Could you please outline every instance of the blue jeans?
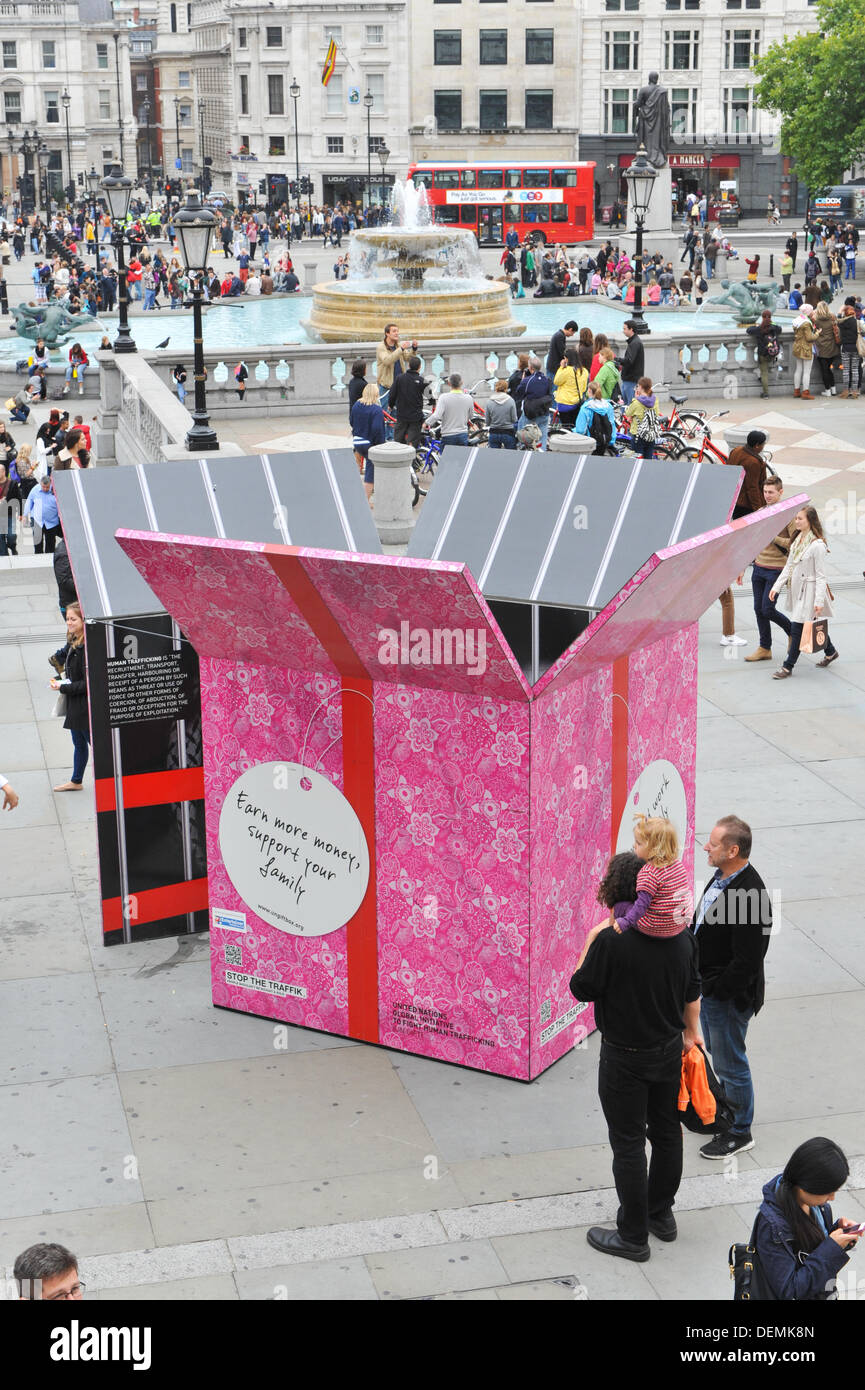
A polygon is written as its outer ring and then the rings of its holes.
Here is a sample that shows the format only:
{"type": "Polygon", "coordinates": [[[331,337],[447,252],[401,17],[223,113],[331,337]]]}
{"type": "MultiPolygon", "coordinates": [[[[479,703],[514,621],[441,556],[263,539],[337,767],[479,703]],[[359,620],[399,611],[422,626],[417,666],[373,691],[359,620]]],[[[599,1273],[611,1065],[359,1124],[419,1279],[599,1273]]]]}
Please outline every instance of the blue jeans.
{"type": "Polygon", "coordinates": [[[155,305],[156,293],[155,289],[146,289],[143,307],[144,310],[155,310],[155,305]]]}
{"type": "Polygon", "coordinates": [[[745,1041],[748,1023],[753,1016],[753,1007],[741,1012],[732,1000],[718,1001],[710,997],[703,997],[701,1003],[700,1024],[707,1049],[710,1053],[713,1067],[724,1086],[726,1096],[734,1111],[734,1119],[731,1132],[736,1135],[748,1134],[753,1123],[754,1105],[753,1085],[745,1047],[745,1041]]]}
{"type": "Polygon", "coordinates": [[[66,367],[65,378],[68,383],[72,380],[73,370],[77,369],[77,379],[81,385],[84,381],[87,367],[81,363],[71,363],[66,367]]]}
{"type": "Polygon", "coordinates": [[[769,599],[769,593],[780,576],[780,571],[755,566],[752,571],[753,604],[757,622],[759,637],[759,645],[765,650],[771,650],[772,644],[771,622],[777,624],[789,638],[791,631],[791,623],[785,614],[777,611],[777,600],[773,601],[769,599]]]}
{"type": "MultiPolygon", "coordinates": [[[[792,672],[800,656],[800,646],[804,625],[803,623],[791,622],[790,641],[787,654],[783,663],[784,668],[792,672]]],[[[832,656],[836,650],[832,641],[827,632],[827,639],[823,655],[832,656]]]]}
{"type": "Polygon", "coordinates": [[[845,279],[855,278],[856,271],[855,258],[852,260],[846,260],[846,268],[845,279]]]}
{"type": "Polygon", "coordinates": [[[443,446],[450,444],[465,447],[469,447],[468,432],[463,430],[463,432],[442,436],[441,442],[443,446]]]}
{"type": "Polygon", "coordinates": [[[84,772],[88,763],[90,738],[88,732],[76,730],[70,730],[74,750],[73,769],[71,781],[79,785],[83,780],[84,772]]]}
{"type": "Polygon", "coordinates": [[[506,431],[491,430],[489,434],[488,447],[492,449],[500,449],[515,450],[517,446],[514,434],[506,431]]]}
{"type": "Polygon", "coordinates": [[[542,451],[547,449],[549,426],[549,413],[545,414],[530,421],[522,411],[517,426],[518,431],[523,429],[529,424],[534,424],[540,429],[541,433],[540,447],[542,451]]]}
{"type": "Polygon", "coordinates": [[[627,405],[631,403],[634,398],[637,382],[627,381],[623,379],[620,384],[620,388],[624,402],[627,405]]]}

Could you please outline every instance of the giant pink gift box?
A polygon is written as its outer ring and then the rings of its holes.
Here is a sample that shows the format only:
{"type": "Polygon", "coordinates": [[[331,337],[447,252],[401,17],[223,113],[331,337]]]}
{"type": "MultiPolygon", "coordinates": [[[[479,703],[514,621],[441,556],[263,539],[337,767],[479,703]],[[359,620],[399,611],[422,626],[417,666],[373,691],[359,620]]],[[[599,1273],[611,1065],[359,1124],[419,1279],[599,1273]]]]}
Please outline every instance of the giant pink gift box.
{"type": "Polygon", "coordinates": [[[802,503],[799,497],[654,554],[533,687],[527,681],[466,565],[120,530],[118,541],[200,654],[210,907],[246,914],[244,935],[211,925],[213,1004],[523,1080],[538,1076],[594,1027],[592,1006],[572,1000],[568,983],[588,932],[603,914],[595,898],[599,878],[634,810],[633,789],[643,769],[662,760],[678,770],[688,807],[684,863],[692,863],[696,726],[698,618],[802,503]],[[353,806],[366,838],[371,869],[365,897],[350,920],[324,936],[291,935],[263,920],[242,900],[225,868],[217,828],[230,788],[247,768],[276,760],[302,764],[326,776],[353,806]],[[410,664],[404,641],[395,665],[381,635],[420,630],[473,632],[481,662],[410,664]],[[235,984],[238,944],[243,952],[242,974],[264,988],[235,984]],[[275,994],[272,987],[301,985],[304,998],[275,994]]]}

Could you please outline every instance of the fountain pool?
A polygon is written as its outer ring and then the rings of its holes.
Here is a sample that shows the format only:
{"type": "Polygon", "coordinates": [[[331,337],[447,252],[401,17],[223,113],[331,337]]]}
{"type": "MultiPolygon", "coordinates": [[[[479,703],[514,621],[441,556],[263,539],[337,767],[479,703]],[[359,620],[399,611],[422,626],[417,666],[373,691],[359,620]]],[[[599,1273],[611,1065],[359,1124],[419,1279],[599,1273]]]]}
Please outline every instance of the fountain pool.
{"type": "MultiPolygon", "coordinates": [[[[204,316],[204,350],[224,353],[227,359],[253,355],[258,348],[310,343],[301,321],[309,316],[310,298],[301,296],[214,304],[204,316]]],[[[620,336],[625,314],[603,301],[541,300],[519,300],[518,311],[530,338],[550,336],[571,317],[594,331],[620,336]]],[[[192,355],[192,315],[180,310],[171,314],[150,314],[130,319],[133,336],[140,350],[152,350],[168,335],[171,343],[163,352],[164,358],[192,355]]],[[[697,317],[693,311],[651,310],[644,311],[656,332],[688,339],[708,330],[721,330],[745,340],[744,331],[736,328],[736,315],[705,311],[697,317]]],[[[7,366],[27,356],[32,344],[12,334],[0,339],[0,361],[7,366]]],[[[100,317],[100,332],[75,335],[89,353],[97,352],[103,331],[113,339],[117,328],[117,317],[100,317]]],[[[68,346],[51,356],[54,361],[65,360],[68,346]]],[[[514,335],[514,347],[519,348],[519,337],[514,335]]],[[[500,336],[509,337],[506,328],[500,336]]]]}

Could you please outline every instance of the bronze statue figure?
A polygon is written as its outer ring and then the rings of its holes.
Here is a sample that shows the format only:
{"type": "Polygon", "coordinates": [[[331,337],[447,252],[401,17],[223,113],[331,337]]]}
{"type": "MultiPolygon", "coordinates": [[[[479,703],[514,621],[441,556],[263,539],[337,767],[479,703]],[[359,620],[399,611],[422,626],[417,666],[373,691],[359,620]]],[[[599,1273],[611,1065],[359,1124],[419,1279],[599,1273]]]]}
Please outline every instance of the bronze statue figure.
{"type": "Polygon", "coordinates": [[[638,91],[635,107],[635,127],[638,143],[644,145],[650,162],[658,169],[667,164],[667,152],[671,139],[671,123],[669,102],[666,89],[659,85],[659,76],[657,72],[650,72],[647,84],[638,91]]]}

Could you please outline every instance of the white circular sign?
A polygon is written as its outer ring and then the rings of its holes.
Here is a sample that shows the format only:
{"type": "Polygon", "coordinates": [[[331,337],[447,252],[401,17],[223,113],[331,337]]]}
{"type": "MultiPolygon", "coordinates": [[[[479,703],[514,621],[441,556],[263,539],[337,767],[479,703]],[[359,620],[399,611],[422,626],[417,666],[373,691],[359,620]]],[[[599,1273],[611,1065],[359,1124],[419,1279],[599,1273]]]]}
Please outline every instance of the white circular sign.
{"type": "Polygon", "coordinates": [[[669,819],[675,827],[679,838],[680,852],[684,853],[688,827],[686,794],[682,779],[676,767],[667,760],[656,760],[646,766],[629,792],[618,830],[616,852],[620,853],[631,849],[633,844],[634,816],[639,813],[669,819]]]}
{"type": "Polygon", "coordinates": [[[219,846],[229,878],[245,904],[270,925],[292,935],[321,936],[337,930],[353,917],[364,898],[369,878],[369,854],[363,828],[350,802],[327,778],[293,761],[258,764],[241,775],[231,788],[223,804],[219,825],[219,846]]]}

